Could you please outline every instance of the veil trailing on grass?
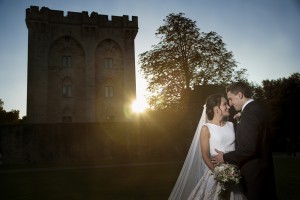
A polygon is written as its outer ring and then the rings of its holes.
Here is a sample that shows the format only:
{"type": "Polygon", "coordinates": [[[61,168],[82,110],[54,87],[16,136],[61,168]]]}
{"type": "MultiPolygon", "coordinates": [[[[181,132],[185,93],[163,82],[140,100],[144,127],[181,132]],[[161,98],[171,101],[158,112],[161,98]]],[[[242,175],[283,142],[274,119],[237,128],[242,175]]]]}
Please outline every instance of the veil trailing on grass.
{"type": "Polygon", "coordinates": [[[203,108],[202,115],[199,122],[194,136],[189,150],[186,158],[180,173],[175,185],[168,199],[169,200],[186,200],[200,179],[203,175],[205,170],[207,167],[204,162],[202,158],[201,150],[200,145],[200,132],[203,125],[207,122],[206,111],[206,105],[204,105],[203,108]]]}

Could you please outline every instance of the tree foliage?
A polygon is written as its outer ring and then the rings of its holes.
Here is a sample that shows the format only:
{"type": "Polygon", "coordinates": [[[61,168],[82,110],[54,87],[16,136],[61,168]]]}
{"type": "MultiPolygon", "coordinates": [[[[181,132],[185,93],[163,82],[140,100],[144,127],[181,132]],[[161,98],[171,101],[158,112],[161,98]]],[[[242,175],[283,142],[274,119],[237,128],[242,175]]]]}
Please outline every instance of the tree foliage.
{"type": "Polygon", "coordinates": [[[7,124],[18,123],[19,121],[19,111],[17,110],[12,110],[8,112],[4,110],[3,105],[4,107],[4,103],[0,98],[0,124],[7,124]]]}
{"type": "Polygon", "coordinates": [[[270,112],[271,119],[272,125],[272,129],[277,140],[276,146],[283,146],[286,144],[284,142],[286,138],[290,138],[295,142],[297,142],[300,136],[299,132],[294,131],[298,129],[298,125],[300,109],[299,105],[300,99],[300,73],[292,73],[289,77],[285,78],[281,78],[274,80],[265,80],[262,82],[262,86],[257,86],[254,88],[255,98],[263,102],[270,112]]]}
{"type": "Polygon", "coordinates": [[[300,103],[300,73],[295,73],[287,78],[283,78],[275,80],[267,80],[263,81],[263,86],[265,98],[267,99],[268,103],[271,107],[273,120],[275,125],[281,124],[281,132],[286,132],[289,134],[293,134],[298,127],[297,126],[298,120],[298,116],[300,112],[299,101],[300,103]]]}
{"type": "Polygon", "coordinates": [[[153,49],[140,54],[139,57],[139,62],[141,65],[141,70],[148,83],[148,90],[152,95],[149,99],[150,106],[155,109],[162,109],[171,108],[180,109],[185,97],[187,97],[190,89],[197,85],[214,84],[224,84],[234,80],[245,80],[246,69],[237,70],[237,65],[232,53],[226,49],[226,46],[221,37],[215,32],[204,33],[196,26],[196,22],[188,18],[184,17],[184,13],[175,14],[171,13],[163,20],[165,24],[158,28],[155,34],[160,40],[158,44],[152,46],[153,49]]]}

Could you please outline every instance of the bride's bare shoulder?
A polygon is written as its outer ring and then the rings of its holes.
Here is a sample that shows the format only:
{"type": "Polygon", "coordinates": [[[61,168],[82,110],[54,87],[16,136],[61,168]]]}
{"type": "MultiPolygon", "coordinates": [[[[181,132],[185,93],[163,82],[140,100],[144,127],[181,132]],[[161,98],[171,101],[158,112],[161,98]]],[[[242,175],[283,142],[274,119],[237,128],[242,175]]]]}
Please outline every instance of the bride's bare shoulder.
{"type": "Polygon", "coordinates": [[[209,129],[207,126],[207,125],[204,124],[201,129],[201,135],[206,134],[210,135],[208,134],[210,134],[209,129]]]}

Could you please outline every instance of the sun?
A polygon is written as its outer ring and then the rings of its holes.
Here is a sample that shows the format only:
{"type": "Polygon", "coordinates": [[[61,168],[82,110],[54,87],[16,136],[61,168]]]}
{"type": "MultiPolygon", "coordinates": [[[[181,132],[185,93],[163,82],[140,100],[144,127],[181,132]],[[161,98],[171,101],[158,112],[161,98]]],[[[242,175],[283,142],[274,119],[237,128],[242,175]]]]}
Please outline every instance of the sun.
{"type": "Polygon", "coordinates": [[[136,113],[141,113],[145,111],[148,106],[146,102],[141,100],[135,100],[132,104],[131,106],[132,110],[136,113]]]}
{"type": "Polygon", "coordinates": [[[136,98],[131,105],[131,108],[133,112],[137,113],[141,113],[145,111],[149,106],[146,99],[147,91],[147,83],[145,79],[143,79],[139,73],[137,73],[136,82],[137,82],[136,87],[136,98]]]}

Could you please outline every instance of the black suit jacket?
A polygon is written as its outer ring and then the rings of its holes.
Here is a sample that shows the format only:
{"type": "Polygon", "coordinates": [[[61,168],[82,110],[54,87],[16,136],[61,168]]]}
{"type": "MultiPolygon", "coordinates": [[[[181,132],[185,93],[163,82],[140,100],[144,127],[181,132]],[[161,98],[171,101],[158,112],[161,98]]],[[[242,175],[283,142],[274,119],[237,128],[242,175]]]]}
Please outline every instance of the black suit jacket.
{"type": "Polygon", "coordinates": [[[266,111],[255,100],[246,105],[242,113],[240,121],[237,125],[236,134],[236,150],[225,154],[223,158],[226,163],[234,164],[240,167],[242,176],[243,176],[242,183],[246,197],[250,200],[269,199],[276,199],[276,195],[273,160],[271,150],[271,136],[269,118],[266,111]]]}

